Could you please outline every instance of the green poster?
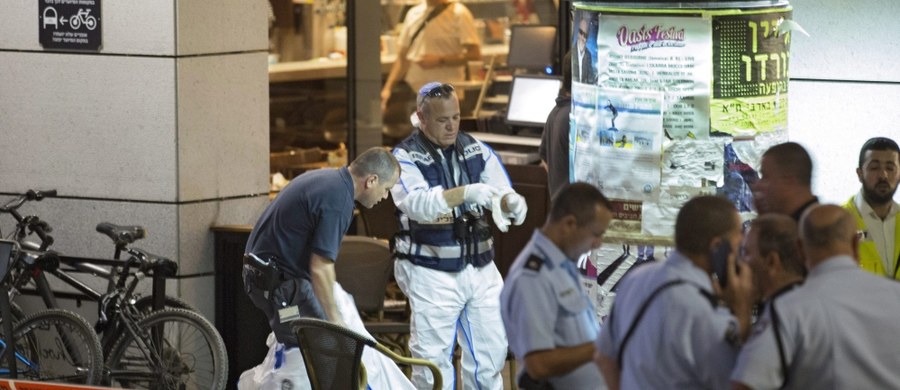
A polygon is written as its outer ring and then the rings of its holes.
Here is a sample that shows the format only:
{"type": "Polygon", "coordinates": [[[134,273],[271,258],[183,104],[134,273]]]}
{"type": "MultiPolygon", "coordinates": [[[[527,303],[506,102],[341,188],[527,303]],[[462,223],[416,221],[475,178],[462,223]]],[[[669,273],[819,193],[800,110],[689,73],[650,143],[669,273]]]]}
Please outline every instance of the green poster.
{"type": "Polygon", "coordinates": [[[740,136],[751,136],[761,133],[787,129],[788,68],[790,57],[790,32],[781,32],[778,28],[785,19],[790,19],[791,11],[778,11],[767,13],[716,16],[713,20],[713,78],[712,99],[710,105],[710,121],[712,130],[740,136]]]}

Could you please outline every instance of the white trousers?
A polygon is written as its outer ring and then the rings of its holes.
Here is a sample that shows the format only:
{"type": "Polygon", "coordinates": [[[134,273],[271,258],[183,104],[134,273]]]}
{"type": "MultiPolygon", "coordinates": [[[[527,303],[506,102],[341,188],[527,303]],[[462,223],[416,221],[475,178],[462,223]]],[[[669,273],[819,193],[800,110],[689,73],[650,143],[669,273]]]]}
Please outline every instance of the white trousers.
{"type": "MultiPolygon", "coordinates": [[[[507,355],[508,344],[500,312],[499,298],[503,283],[501,276],[493,262],[480,268],[468,264],[460,273],[445,272],[414,265],[410,261],[398,260],[395,264],[395,276],[399,286],[409,300],[412,312],[411,325],[411,335],[409,345],[413,357],[425,359],[435,363],[441,370],[444,389],[456,389],[456,380],[452,364],[453,350],[457,342],[461,345],[463,389],[499,390],[503,388],[501,372],[507,355]]],[[[413,366],[412,381],[417,389],[431,389],[431,372],[424,368],[413,366]]]]}

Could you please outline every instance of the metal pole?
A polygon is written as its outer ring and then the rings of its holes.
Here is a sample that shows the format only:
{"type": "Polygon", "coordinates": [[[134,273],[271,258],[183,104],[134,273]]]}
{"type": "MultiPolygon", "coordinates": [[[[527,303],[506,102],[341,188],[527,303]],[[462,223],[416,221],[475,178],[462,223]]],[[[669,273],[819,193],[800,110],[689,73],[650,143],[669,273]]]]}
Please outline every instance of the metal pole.
{"type": "Polygon", "coordinates": [[[358,154],[369,148],[382,145],[382,119],[380,107],[381,71],[380,49],[381,19],[372,15],[380,15],[382,2],[369,0],[346,0],[346,19],[348,37],[347,58],[347,102],[348,124],[348,162],[353,160],[358,154]]]}

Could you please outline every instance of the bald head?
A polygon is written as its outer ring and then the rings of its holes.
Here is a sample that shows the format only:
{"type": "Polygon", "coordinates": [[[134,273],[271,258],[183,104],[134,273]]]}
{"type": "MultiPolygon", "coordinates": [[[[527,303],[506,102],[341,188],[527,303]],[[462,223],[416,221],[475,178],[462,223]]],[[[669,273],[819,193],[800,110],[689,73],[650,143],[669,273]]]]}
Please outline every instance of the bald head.
{"type": "Polygon", "coordinates": [[[842,207],[835,205],[817,205],[808,210],[801,219],[800,226],[800,234],[807,260],[807,266],[811,269],[821,262],[831,257],[840,255],[855,256],[857,243],[856,224],[852,215],[842,207]]]}

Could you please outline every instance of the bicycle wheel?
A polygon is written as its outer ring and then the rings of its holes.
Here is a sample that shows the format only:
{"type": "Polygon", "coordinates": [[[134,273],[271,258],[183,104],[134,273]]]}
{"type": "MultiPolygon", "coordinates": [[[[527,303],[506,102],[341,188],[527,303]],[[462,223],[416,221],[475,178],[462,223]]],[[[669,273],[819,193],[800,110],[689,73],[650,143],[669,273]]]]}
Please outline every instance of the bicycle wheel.
{"type": "MultiPolygon", "coordinates": [[[[195,308],[186,302],[178,298],[166,295],[164,298],[164,309],[183,309],[194,312],[198,312],[195,308]]],[[[152,308],[153,302],[152,303],[153,296],[143,296],[135,301],[134,305],[137,310],[145,316],[153,312],[152,308]]]]}
{"type": "MultiPolygon", "coordinates": [[[[15,352],[17,356],[16,366],[18,379],[84,384],[99,384],[103,373],[103,359],[98,337],[86,320],[75,314],[64,310],[48,309],[28,316],[16,325],[13,333],[16,341],[15,352]]],[[[10,371],[4,359],[0,373],[5,377],[10,377],[10,371]]]]}
{"type": "Polygon", "coordinates": [[[164,309],[152,313],[138,322],[140,333],[136,338],[129,332],[124,333],[114,345],[107,359],[112,385],[127,388],[135,388],[224,389],[227,377],[227,357],[224,344],[221,337],[210,322],[195,312],[181,309],[164,309]]]}

